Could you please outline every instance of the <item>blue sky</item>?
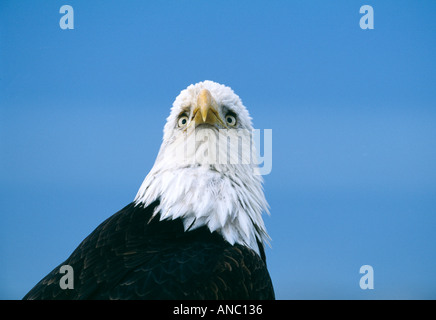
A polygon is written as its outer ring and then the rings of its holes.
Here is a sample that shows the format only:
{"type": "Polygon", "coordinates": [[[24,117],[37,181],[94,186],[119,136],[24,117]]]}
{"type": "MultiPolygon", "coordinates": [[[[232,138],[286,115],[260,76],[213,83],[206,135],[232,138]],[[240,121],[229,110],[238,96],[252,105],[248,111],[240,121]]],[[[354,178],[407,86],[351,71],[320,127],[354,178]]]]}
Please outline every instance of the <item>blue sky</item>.
{"type": "Polygon", "coordinates": [[[0,244],[0,299],[19,299],[50,271],[69,256],[74,249],[99,223],[132,201],[143,179],[151,168],[160,145],[163,126],[174,98],[189,84],[209,79],[231,86],[249,109],[256,129],[273,129],[273,162],[271,174],[265,176],[265,192],[271,207],[271,217],[264,217],[272,240],[272,248],[266,250],[269,268],[278,299],[436,299],[436,29],[434,1],[164,1],[32,1],[0,1],[0,244]],[[364,3],[374,7],[374,30],[361,30],[359,9],[364,3]],[[59,28],[60,7],[65,4],[74,7],[74,31],[59,28]],[[361,265],[371,265],[374,269],[374,290],[362,290],[359,286],[361,265]]]}

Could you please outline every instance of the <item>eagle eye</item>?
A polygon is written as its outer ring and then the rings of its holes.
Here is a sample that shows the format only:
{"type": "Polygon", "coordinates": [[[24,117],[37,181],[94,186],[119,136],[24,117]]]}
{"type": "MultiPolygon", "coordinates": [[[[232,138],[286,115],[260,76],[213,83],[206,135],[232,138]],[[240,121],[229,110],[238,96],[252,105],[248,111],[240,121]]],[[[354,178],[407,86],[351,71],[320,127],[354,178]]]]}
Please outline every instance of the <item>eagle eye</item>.
{"type": "Polygon", "coordinates": [[[236,118],[233,114],[229,113],[225,116],[225,120],[227,124],[227,125],[231,126],[235,126],[237,122],[236,119],[236,118]]]}
{"type": "Polygon", "coordinates": [[[178,125],[179,127],[183,127],[187,124],[189,119],[187,115],[186,114],[182,114],[179,118],[178,121],[178,125]]]}

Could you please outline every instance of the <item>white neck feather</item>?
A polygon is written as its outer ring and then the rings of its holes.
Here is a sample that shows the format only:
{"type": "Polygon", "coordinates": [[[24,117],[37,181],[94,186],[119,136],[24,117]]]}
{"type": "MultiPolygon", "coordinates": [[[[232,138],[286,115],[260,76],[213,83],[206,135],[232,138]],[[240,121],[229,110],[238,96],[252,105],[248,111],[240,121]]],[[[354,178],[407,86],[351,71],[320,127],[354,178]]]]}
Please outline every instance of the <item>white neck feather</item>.
{"type": "MultiPolygon", "coordinates": [[[[210,150],[216,147],[216,139],[198,140],[191,155],[186,149],[187,140],[183,143],[175,141],[164,142],[154,165],[142,184],[134,200],[137,205],[147,206],[159,198],[160,203],[155,210],[155,215],[160,212],[160,220],[182,218],[184,225],[185,231],[195,229],[202,226],[207,226],[211,232],[218,231],[231,245],[236,243],[247,246],[259,253],[258,243],[268,243],[269,238],[261,215],[263,211],[268,213],[268,206],[262,188],[262,177],[255,173],[257,166],[251,164],[224,164],[216,163],[214,152],[209,151],[205,153],[205,149],[210,150]],[[185,151],[183,159],[188,159],[191,161],[184,161],[179,157],[174,156],[175,150],[173,146],[185,145],[185,151]]],[[[216,131],[202,129],[203,134],[219,135],[216,131]]]]}

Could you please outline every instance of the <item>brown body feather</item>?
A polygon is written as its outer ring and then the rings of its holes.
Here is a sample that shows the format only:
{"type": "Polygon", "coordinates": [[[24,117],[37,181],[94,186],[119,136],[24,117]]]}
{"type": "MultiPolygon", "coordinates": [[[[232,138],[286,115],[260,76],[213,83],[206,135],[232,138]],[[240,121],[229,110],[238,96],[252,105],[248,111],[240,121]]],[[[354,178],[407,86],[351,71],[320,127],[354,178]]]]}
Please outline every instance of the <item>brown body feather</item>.
{"type": "Polygon", "coordinates": [[[130,204],[106,220],[91,233],[77,248],[66,261],[57,267],[37,284],[23,299],[274,299],[274,291],[265,261],[265,255],[260,244],[262,258],[251,249],[241,245],[231,245],[215,232],[211,233],[206,226],[185,233],[181,219],[159,221],[159,215],[151,219],[153,210],[159,202],[155,202],[146,208],[130,204]],[[70,265],[74,271],[74,289],[61,289],[59,282],[62,276],[59,269],[63,265],[70,265]]]}

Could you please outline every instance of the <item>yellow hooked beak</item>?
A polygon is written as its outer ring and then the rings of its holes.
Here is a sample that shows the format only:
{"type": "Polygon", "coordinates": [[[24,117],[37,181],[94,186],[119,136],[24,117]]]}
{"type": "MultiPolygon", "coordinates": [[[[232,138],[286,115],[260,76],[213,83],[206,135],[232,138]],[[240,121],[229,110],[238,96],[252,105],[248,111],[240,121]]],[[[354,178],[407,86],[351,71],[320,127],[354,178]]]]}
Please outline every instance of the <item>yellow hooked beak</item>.
{"type": "Polygon", "coordinates": [[[212,96],[209,90],[204,89],[198,94],[197,101],[197,105],[193,112],[193,119],[196,126],[200,124],[207,124],[214,125],[219,124],[227,128],[227,127],[221,118],[218,111],[218,106],[216,102],[212,96]]]}

